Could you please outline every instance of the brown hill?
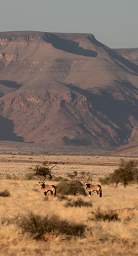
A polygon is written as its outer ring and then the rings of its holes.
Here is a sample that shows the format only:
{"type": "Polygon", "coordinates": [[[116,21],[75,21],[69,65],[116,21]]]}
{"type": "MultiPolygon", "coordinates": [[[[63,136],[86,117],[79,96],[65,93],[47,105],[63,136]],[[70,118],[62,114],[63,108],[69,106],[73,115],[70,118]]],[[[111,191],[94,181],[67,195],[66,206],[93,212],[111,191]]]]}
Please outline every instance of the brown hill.
{"type": "Polygon", "coordinates": [[[130,60],[136,64],[138,64],[138,48],[131,48],[129,49],[117,49],[117,52],[122,55],[127,59],[130,60]]]}
{"type": "Polygon", "coordinates": [[[56,151],[60,150],[85,152],[89,150],[93,152],[97,152],[115,150],[121,146],[133,143],[133,139],[138,141],[138,63],[129,55],[111,49],[96,40],[93,35],[85,34],[61,34],[34,32],[6,32],[0,34],[0,136],[0,140],[13,141],[32,143],[45,146],[46,150],[56,151]]]}

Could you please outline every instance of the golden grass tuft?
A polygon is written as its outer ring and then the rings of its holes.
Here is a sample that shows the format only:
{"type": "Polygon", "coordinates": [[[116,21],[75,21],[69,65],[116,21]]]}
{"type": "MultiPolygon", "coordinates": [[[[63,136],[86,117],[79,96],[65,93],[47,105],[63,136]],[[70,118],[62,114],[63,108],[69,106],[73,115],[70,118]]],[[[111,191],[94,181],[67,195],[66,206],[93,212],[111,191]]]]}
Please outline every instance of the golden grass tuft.
{"type": "Polygon", "coordinates": [[[45,216],[45,217],[31,213],[27,216],[25,216],[21,217],[19,223],[18,223],[24,233],[26,232],[30,234],[33,238],[38,239],[42,239],[43,235],[47,233],[58,235],[63,234],[69,236],[76,236],[80,237],[84,236],[85,230],[85,225],[83,224],[77,224],[70,221],[70,222],[66,220],[62,220],[57,216],[56,215],[50,216],[45,216]]]}
{"type": "Polygon", "coordinates": [[[105,211],[104,209],[104,211],[99,208],[97,208],[97,211],[96,209],[94,216],[95,214],[95,220],[98,221],[110,221],[108,222],[113,221],[118,221],[120,220],[117,212],[112,210],[107,210],[105,211]]]}

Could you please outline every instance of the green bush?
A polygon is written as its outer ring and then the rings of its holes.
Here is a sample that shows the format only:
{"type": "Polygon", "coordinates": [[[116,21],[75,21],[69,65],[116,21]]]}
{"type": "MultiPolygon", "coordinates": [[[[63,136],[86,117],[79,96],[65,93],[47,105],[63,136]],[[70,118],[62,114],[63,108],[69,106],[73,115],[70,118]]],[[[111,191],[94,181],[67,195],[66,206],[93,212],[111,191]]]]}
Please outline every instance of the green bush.
{"type": "Polygon", "coordinates": [[[70,236],[83,236],[85,231],[85,225],[81,224],[79,224],[71,223],[66,220],[62,220],[58,217],[57,216],[47,217],[49,216],[44,217],[37,215],[35,215],[31,213],[27,216],[21,218],[19,222],[19,227],[23,230],[21,231],[29,233],[34,239],[42,239],[44,234],[49,233],[53,233],[57,235],[62,234],[64,234],[70,236]]]}
{"type": "Polygon", "coordinates": [[[81,182],[79,181],[62,181],[58,183],[57,188],[57,193],[64,195],[75,195],[77,194],[86,195],[86,192],[81,182]]]}

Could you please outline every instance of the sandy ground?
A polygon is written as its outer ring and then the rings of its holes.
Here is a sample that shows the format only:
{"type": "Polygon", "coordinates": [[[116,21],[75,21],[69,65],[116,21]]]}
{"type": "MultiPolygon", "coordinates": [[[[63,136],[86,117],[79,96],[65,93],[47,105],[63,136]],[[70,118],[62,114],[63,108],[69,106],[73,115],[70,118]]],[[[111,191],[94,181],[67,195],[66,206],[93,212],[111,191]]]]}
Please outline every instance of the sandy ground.
{"type": "Polygon", "coordinates": [[[138,158],[121,157],[105,156],[68,156],[58,155],[54,156],[54,155],[49,156],[45,155],[18,155],[4,154],[0,154],[0,173],[1,177],[6,175],[8,174],[15,175],[18,177],[26,175],[26,173],[30,173],[31,172],[31,168],[33,168],[37,165],[40,165],[42,162],[47,161],[49,162],[51,166],[56,164],[55,168],[53,169],[53,173],[60,175],[66,175],[66,173],[74,171],[82,172],[80,171],[90,172],[93,176],[97,177],[109,174],[110,173],[117,167],[121,159],[130,160],[128,159],[133,159],[137,161],[138,161],[138,158]]]}
{"type": "Polygon", "coordinates": [[[69,173],[75,170],[79,172],[83,171],[87,173],[89,171],[92,175],[94,183],[98,181],[99,177],[103,177],[113,171],[118,165],[120,158],[115,157],[85,156],[50,156],[4,155],[0,155],[0,191],[8,190],[10,193],[10,197],[0,197],[0,256],[23,256],[55,256],[67,256],[78,255],[83,256],[92,255],[96,256],[123,255],[132,256],[138,254],[138,185],[130,185],[125,188],[120,185],[117,189],[113,186],[103,186],[103,196],[101,199],[94,194],[91,198],[82,196],[69,196],[61,200],[57,197],[45,200],[37,180],[27,180],[25,176],[33,171],[31,168],[40,163],[47,160],[52,164],[56,162],[56,166],[53,170],[54,174],[58,176],[62,176],[66,177],[69,173]],[[80,223],[86,225],[85,236],[82,238],[68,238],[63,235],[46,234],[44,239],[36,241],[27,233],[22,233],[18,225],[18,216],[26,216],[31,213],[43,216],[49,216],[58,215],[60,219],[75,223],[80,223]],[[117,212],[119,219],[118,221],[99,221],[95,219],[95,214],[97,210],[110,212],[110,210],[117,212]],[[69,200],[73,202],[79,198],[86,202],[92,203],[90,207],[66,207],[66,204],[69,200]],[[10,180],[8,177],[10,173],[10,180]]]}

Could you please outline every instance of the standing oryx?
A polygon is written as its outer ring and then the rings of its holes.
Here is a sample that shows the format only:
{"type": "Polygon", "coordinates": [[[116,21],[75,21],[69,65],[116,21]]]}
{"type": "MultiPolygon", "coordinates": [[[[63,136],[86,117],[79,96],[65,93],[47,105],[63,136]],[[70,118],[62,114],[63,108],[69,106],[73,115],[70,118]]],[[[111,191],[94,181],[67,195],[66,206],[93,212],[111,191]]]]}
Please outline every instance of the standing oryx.
{"type": "Polygon", "coordinates": [[[87,191],[90,197],[92,194],[93,193],[97,193],[95,194],[99,195],[99,197],[102,197],[102,189],[101,185],[97,184],[96,185],[89,183],[85,183],[85,188],[87,191]]]}
{"type": "Polygon", "coordinates": [[[51,195],[56,196],[56,186],[54,185],[49,185],[45,183],[45,178],[44,180],[39,182],[40,186],[41,184],[41,189],[43,192],[46,197],[50,192],[51,195]]]}
{"type": "Polygon", "coordinates": [[[41,184],[41,189],[46,197],[48,195],[50,194],[54,196],[56,196],[56,187],[57,186],[53,185],[46,184],[46,179],[48,176],[51,181],[52,177],[51,171],[56,165],[50,167],[49,164],[50,163],[46,163],[44,162],[43,166],[37,167],[36,171],[37,175],[42,176],[43,176],[44,179],[41,181],[39,181],[40,186],[41,184]]]}
{"type": "Polygon", "coordinates": [[[82,183],[88,195],[90,196],[94,193],[95,193],[100,197],[102,197],[102,188],[100,184],[92,184],[92,180],[91,178],[89,182],[89,179],[90,177],[87,178],[87,182],[83,176],[81,179],[81,183],[82,183]]]}

